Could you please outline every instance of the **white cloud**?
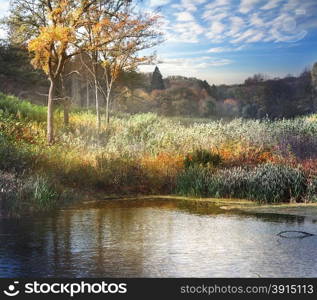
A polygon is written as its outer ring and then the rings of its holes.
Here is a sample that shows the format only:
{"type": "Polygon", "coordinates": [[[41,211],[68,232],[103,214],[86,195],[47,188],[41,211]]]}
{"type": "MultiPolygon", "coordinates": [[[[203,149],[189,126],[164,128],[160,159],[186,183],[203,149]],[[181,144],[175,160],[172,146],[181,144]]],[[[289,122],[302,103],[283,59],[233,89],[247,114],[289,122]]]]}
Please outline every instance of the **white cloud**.
{"type": "MultiPolygon", "coordinates": [[[[223,76],[219,77],[219,74],[223,72],[221,67],[233,63],[231,60],[223,58],[214,58],[206,56],[207,57],[185,58],[174,58],[170,59],[166,58],[161,58],[161,62],[159,63],[159,67],[164,77],[172,75],[177,75],[181,74],[188,77],[194,77],[211,80],[210,82],[216,82],[220,84],[228,81],[228,74],[223,74],[223,76]],[[217,72],[211,72],[217,74],[212,79],[210,77],[210,69],[214,69],[212,68],[217,68],[217,72]]],[[[155,66],[151,65],[143,65],[139,67],[140,71],[145,72],[153,72],[155,66]]],[[[243,76],[243,81],[246,77],[248,76],[243,76]]],[[[236,77],[233,81],[237,82],[236,77]]]]}
{"type": "Polygon", "coordinates": [[[202,47],[197,46],[187,49],[186,45],[177,53],[180,57],[192,55],[203,55],[207,53],[216,56],[208,59],[206,57],[198,59],[174,60],[165,61],[160,67],[163,71],[176,74],[180,72],[186,76],[199,70],[199,74],[203,74],[204,70],[214,66],[225,65],[231,62],[224,58],[220,59],[227,53],[232,53],[249,47],[253,43],[280,43],[276,46],[288,43],[294,44],[305,37],[309,31],[317,30],[317,0],[172,0],[150,0],[160,4],[170,1],[169,11],[166,15],[170,22],[164,28],[167,40],[179,43],[201,43],[202,47]],[[209,43],[210,50],[204,50],[209,43]],[[185,49],[190,50],[187,54],[185,49]],[[220,58],[215,61],[215,57],[220,58]]]}
{"type": "Polygon", "coordinates": [[[156,7],[163,6],[168,4],[172,1],[170,0],[150,0],[149,5],[149,6],[153,8],[156,7]]]}
{"type": "Polygon", "coordinates": [[[205,11],[202,17],[205,20],[216,21],[220,21],[228,17],[229,16],[228,12],[225,11],[220,9],[214,9],[216,10],[205,11]]]}
{"type": "Polygon", "coordinates": [[[251,29],[246,30],[246,31],[241,34],[235,39],[231,42],[234,43],[239,43],[244,42],[248,39],[251,39],[259,33],[257,30],[251,28],[251,29]]]}
{"type": "Polygon", "coordinates": [[[307,31],[303,28],[297,25],[296,20],[293,16],[286,13],[284,13],[278,17],[271,22],[271,26],[270,33],[274,38],[275,42],[296,42],[302,39],[307,35],[307,31]]]}
{"type": "Polygon", "coordinates": [[[0,17],[1,17],[5,16],[8,12],[9,10],[10,2],[8,1],[0,0],[0,17]]]}
{"type": "Polygon", "coordinates": [[[192,12],[197,11],[199,5],[200,5],[206,2],[208,0],[181,0],[180,4],[176,4],[172,5],[172,7],[177,9],[182,10],[190,11],[192,12]]]}
{"type": "Polygon", "coordinates": [[[216,8],[227,6],[229,6],[231,2],[231,0],[215,0],[209,3],[205,6],[205,10],[212,10],[216,8]]]}
{"type": "Polygon", "coordinates": [[[160,58],[159,60],[159,64],[166,65],[172,65],[176,68],[184,67],[186,68],[191,67],[189,68],[197,69],[211,67],[215,67],[227,65],[232,63],[232,61],[228,59],[220,58],[214,58],[207,56],[203,56],[205,57],[185,58],[160,58]]]}
{"type": "Polygon", "coordinates": [[[255,6],[258,2],[263,1],[261,0],[241,0],[240,4],[240,8],[239,9],[240,13],[245,14],[249,13],[255,6]]]}
{"type": "Polygon", "coordinates": [[[186,12],[175,13],[175,17],[176,16],[178,21],[194,21],[194,18],[192,14],[188,12],[184,11],[186,12]]]}
{"type": "Polygon", "coordinates": [[[230,51],[229,48],[221,47],[215,47],[217,48],[212,48],[207,51],[209,53],[221,53],[230,51]]]}
{"type": "Polygon", "coordinates": [[[238,46],[245,44],[261,42],[293,42],[303,38],[307,35],[307,31],[317,27],[317,0],[215,0],[211,1],[203,0],[179,0],[177,3],[170,6],[172,15],[169,25],[162,28],[166,33],[167,41],[189,43],[208,42],[216,44],[225,43],[234,44],[238,46]]]}
{"type": "Polygon", "coordinates": [[[245,47],[246,46],[241,46],[239,47],[218,47],[212,48],[207,51],[209,53],[216,53],[233,52],[240,51],[244,49],[245,47]]]}
{"type": "Polygon", "coordinates": [[[246,27],[246,23],[245,22],[242,18],[234,16],[230,18],[230,30],[226,32],[226,35],[230,37],[234,37],[242,30],[246,27]]]}
{"type": "Polygon", "coordinates": [[[265,5],[260,8],[263,10],[270,10],[275,8],[279,6],[281,1],[284,1],[282,0],[269,0],[265,5]]]}
{"type": "Polygon", "coordinates": [[[188,22],[176,23],[175,25],[171,26],[171,30],[169,33],[169,40],[173,42],[195,43],[199,42],[199,36],[205,32],[205,30],[202,26],[197,23],[193,21],[192,22],[188,22]]]}
{"type": "Polygon", "coordinates": [[[250,20],[250,25],[254,26],[255,27],[260,27],[262,28],[267,26],[268,24],[264,21],[262,17],[260,17],[258,13],[255,13],[251,15],[250,20]]]}
{"type": "Polygon", "coordinates": [[[212,42],[218,42],[222,41],[224,37],[222,33],[225,31],[226,26],[222,23],[218,21],[213,21],[215,22],[212,22],[210,29],[206,34],[206,36],[210,39],[214,41],[212,42]]]}
{"type": "Polygon", "coordinates": [[[252,43],[261,41],[264,37],[265,36],[263,32],[258,32],[258,33],[249,38],[244,42],[248,43],[252,43]]]}
{"type": "Polygon", "coordinates": [[[229,14],[230,4],[230,0],[216,0],[212,2],[205,5],[203,12],[202,17],[204,20],[215,21],[219,21],[223,19],[228,17],[230,13],[229,14]]]}
{"type": "Polygon", "coordinates": [[[212,32],[216,34],[222,33],[225,29],[225,25],[218,21],[216,21],[212,23],[211,28],[212,32]]]}

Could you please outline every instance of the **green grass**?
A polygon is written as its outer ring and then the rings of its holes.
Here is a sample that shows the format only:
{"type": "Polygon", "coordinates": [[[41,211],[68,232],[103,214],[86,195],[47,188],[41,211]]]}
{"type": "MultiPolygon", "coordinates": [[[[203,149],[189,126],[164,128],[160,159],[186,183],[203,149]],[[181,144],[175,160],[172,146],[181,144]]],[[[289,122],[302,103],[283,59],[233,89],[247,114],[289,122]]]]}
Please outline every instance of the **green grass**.
{"type": "Polygon", "coordinates": [[[35,105],[25,100],[21,100],[13,96],[9,96],[2,93],[0,93],[0,111],[2,111],[2,114],[7,115],[14,116],[19,119],[32,120],[30,121],[45,122],[46,118],[47,109],[43,106],[35,105]]]}

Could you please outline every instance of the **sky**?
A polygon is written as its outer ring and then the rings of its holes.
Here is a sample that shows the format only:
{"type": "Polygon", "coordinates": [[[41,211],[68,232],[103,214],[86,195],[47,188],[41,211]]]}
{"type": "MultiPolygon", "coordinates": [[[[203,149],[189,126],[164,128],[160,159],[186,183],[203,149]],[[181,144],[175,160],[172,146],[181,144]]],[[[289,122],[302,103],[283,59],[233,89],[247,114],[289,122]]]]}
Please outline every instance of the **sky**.
{"type": "MultiPolygon", "coordinates": [[[[271,78],[284,76],[290,74],[297,75],[317,61],[317,0],[143,0],[140,5],[144,11],[156,11],[161,17],[159,29],[164,33],[165,42],[154,49],[157,54],[157,62],[163,76],[176,75],[195,77],[206,80],[211,84],[228,84],[241,83],[248,77],[257,73],[261,73],[271,78]]],[[[0,0],[0,17],[6,14],[9,7],[9,1],[0,0]]],[[[154,71],[154,65],[140,66],[140,71],[149,72],[154,71]]],[[[4,35],[0,29],[0,37],[4,35]]]]}
{"type": "MultiPolygon", "coordinates": [[[[157,10],[163,18],[161,28],[165,35],[166,42],[156,49],[160,64],[158,64],[163,76],[174,75],[192,76],[207,80],[211,84],[224,84],[240,83],[253,74],[262,73],[269,77],[280,77],[290,74],[296,75],[317,61],[317,0],[182,0],[148,0],[143,4],[149,9],[157,10]]],[[[142,71],[152,71],[154,66],[142,66],[142,71]]]]}

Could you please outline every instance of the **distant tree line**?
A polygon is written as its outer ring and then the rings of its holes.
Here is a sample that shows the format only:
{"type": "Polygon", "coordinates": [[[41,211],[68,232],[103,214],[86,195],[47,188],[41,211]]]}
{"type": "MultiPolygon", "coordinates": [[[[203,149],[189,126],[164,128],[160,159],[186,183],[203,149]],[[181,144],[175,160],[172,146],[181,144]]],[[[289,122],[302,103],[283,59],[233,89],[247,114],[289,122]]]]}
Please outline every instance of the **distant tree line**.
{"type": "MultiPolygon", "coordinates": [[[[134,70],[120,70],[116,82],[113,83],[112,94],[111,110],[135,113],[142,112],[155,112],[159,114],[168,116],[211,117],[218,117],[269,118],[273,119],[280,118],[288,118],[317,112],[317,62],[311,70],[305,70],[298,76],[289,75],[284,78],[268,78],[260,73],[246,79],[243,84],[233,85],[210,85],[207,81],[181,76],[170,76],[164,79],[158,67],[155,68],[153,73],[141,73],[134,70]]],[[[44,71],[34,69],[30,62],[31,57],[26,47],[5,41],[0,41],[0,91],[46,104],[48,84],[44,71]]],[[[90,108],[95,105],[95,92],[92,79],[82,58],[76,56],[65,65],[65,73],[75,72],[65,80],[65,86],[66,94],[72,97],[74,105],[90,108]]],[[[97,71],[97,80],[101,89],[107,90],[106,84],[102,85],[103,69],[101,65],[97,71]]],[[[99,93],[101,107],[106,105],[106,95],[99,93]]]]}
{"type": "Polygon", "coordinates": [[[316,96],[314,92],[316,85],[314,82],[314,70],[316,70],[316,64],[313,70],[305,70],[298,77],[289,75],[284,78],[278,78],[270,79],[260,74],[255,75],[245,80],[244,84],[228,86],[224,85],[217,87],[217,101],[224,104],[229,104],[219,114],[230,114],[247,118],[289,118],[297,116],[316,112],[316,96]]]}

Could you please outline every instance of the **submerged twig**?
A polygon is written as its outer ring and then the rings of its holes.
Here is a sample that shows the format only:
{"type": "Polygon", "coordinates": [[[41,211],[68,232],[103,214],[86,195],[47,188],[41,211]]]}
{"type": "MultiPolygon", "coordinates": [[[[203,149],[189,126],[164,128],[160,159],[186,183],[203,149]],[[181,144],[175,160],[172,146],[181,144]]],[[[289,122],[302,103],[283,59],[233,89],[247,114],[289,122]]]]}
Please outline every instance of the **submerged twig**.
{"type": "Polygon", "coordinates": [[[277,235],[284,238],[302,238],[314,236],[315,234],[310,233],[302,231],[283,231],[277,234],[277,235]],[[298,235],[290,236],[286,235],[290,233],[295,233],[298,235]]]}

